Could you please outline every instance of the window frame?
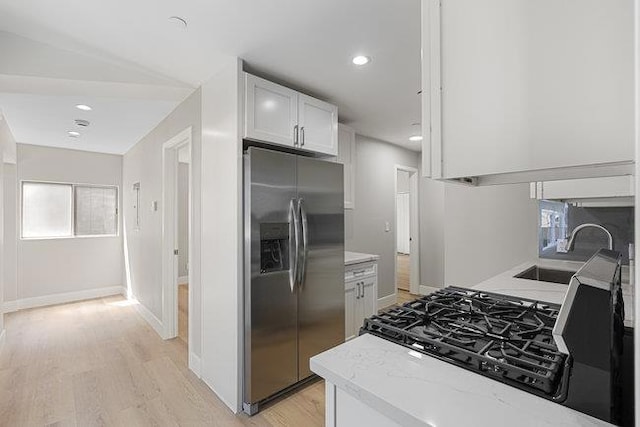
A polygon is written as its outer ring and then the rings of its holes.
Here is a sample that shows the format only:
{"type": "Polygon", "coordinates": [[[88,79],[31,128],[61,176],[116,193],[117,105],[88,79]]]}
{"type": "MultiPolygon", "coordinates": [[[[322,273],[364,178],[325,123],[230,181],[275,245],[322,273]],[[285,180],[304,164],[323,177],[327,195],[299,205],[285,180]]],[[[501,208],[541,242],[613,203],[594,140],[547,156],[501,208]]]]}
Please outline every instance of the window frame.
{"type": "Polygon", "coordinates": [[[119,185],[107,184],[80,183],[74,182],[53,181],[41,180],[25,179],[20,181],[19,196],[19,236],[20,240],[28,241],[45,240],[57,240],[103,238],[111,238],[120,236],[120,190],[119,185]],[[72,234],[68,236],[42,237],[24,237],[24,233],[23,229],[24,223],[23,219],[24,211],[24,183],[43,184],[66,185],[71,187],[71,230],[72,234]],[[116,193],[116,230],[114,234],[78,235],[76,235],[76,213],[75,211],[76,187],[84,187],[107,188],[115,189],[116,193]]]}

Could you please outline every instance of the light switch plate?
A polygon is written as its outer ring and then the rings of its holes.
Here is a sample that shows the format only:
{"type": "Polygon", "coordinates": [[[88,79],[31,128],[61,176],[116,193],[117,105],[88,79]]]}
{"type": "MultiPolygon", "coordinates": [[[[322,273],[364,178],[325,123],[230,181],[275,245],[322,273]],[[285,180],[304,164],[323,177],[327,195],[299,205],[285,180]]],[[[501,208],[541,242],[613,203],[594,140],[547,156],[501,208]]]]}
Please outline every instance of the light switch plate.
{"type": "Polygon", "coordinates": [[[151,204],[151,208],[152,212],[154,212],[158,211],[158,201],[152,201],[151,204]]]}
{"type": "Polygon", "coordinates": [[[390,224],[387,220],[385,223],[385,232],[390,232],[390,224]]]}

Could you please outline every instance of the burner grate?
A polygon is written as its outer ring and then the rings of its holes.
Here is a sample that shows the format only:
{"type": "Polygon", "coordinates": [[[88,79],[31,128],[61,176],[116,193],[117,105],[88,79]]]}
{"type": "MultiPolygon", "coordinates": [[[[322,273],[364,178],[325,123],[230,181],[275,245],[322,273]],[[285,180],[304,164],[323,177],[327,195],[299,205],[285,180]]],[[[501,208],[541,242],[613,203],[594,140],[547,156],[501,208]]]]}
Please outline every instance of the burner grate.
{"type": "Polygon", "coordinates": [[[360,333],[370,333],[476,372],[551,399],[558,400],[563,398],[569,369],[567,357],[558,351],[552,336],[552,329],[558,314],[559,306],[464,288],[449,287],[366,319],[360,333]]]}

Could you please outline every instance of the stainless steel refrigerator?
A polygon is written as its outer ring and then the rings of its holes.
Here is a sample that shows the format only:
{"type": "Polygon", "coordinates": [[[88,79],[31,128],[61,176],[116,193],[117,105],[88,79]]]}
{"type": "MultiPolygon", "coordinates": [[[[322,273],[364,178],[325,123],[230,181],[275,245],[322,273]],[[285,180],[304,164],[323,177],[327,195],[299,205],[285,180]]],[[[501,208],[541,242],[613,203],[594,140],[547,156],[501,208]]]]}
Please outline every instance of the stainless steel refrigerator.
{"type": "Polygon", "coordinates": [[[244,224],[245,228],[244,345],[244,387],[243,410],[251,415],[257,412],[260,404],[310,377],[309,358],[344,342],[344,249],[343,168],[341,164],[249,146],[244,158],[244,224]]]}

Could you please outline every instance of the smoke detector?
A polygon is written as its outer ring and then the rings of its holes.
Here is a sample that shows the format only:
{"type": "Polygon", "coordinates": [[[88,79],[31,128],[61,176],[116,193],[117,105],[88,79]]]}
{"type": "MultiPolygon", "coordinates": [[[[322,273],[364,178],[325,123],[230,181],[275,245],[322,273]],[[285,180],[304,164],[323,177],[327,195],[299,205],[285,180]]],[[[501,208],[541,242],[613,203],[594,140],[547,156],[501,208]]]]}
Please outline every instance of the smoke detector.
{"type": "Polygon", "coordinates": [[[82,119],[76,119],[75,122],[76,125],[79,126],[84,127],[88,127],[90,124],[90,122],[86,120],[82,119]]]}

